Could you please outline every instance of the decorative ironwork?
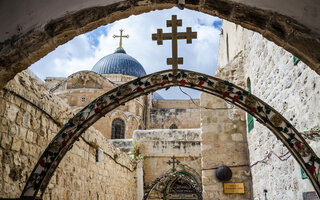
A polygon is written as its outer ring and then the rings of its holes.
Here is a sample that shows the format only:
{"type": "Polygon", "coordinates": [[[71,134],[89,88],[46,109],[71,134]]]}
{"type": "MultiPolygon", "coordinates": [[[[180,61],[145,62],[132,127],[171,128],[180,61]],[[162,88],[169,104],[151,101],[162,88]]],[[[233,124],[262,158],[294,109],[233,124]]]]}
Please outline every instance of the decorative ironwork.
{"type": "Polygon", "coordinates": [[[175,158],[177,157],[173,156],[171,157],[172,161],[170,160],[166,163],[169,165],[173,164],[171,165],[173,165],[172,171],[175,172],[175,164],[179,165],[180,163],[180,161],[175,158]]]}
{"type": "Polygon", "coordinates": [[[186,39],[187,44],[188,44],[192,43],[192,39],[196,39],[197,37],[197,32],[192,32],[192,28],[191,27],[187,27],[185,32],[178,32],[177,29],[178,26],[182,26],[182,20],[180,19],[177,20],[177,16],[176,15],[172,15],[172,19],[171,20],[167,20],[167,27],[172,27],[172,33],[163,33],[162,29],[157,29],[157,33],[153,34],[152,35],[152,40],[157,40],[157,45],[161,45],[163,44],[163,40],[172,40],[172,58],[167,58],[167,65],[172,65],[174,76],[176,73],[175,69],[176,71],[178,68],[178,64],[183,64],[183,59],[182,57],[178,57],[178,45],[177,40],[180,39],[186,39]]]}
{"type": "Polygon", "coordinates": [[[107,113],[116,108],[122,104],[138,97],[163,88],[167,88],[173,86],[182,86],[191,88],[211,94],[235,105],[249,113],[260,122],[271,130],[275,135],[288,149],[306,173],[314,187],[318,195],[320,195],[319,173],[320,159],[314,152],[301,135],[285,118],[269,105],[240,87],[238,87],[227,81],[196,72],[184,70],[177,70],[175,75],[173,75],[173,70],[167,70],[148,75],[131,81],[109,91],[96,99],[69,120],[53,139],[41,156],[28,179],[21,196],[22,198],[35,197],[38,192],[42,196],[55,170],[64,156],[85,130],[107,113]],[[121,88],[126,87],[126,92],[122,93],[121,88]]]}
{"type": "Polygon", "coordinates": [[[198,183],[195,178],[191,175],[184,171],[175,171],[177,172],[173,172],[167,173],[157,178],[149,185],[145,191],[144,195],[143,200],[152,199],[155,197],[166,200],[169,196],[169,198],[175,195],[173,194],[175,193],[179,193],[179,191],[173,191],[175,185],[178,182],[184,182],[190,187],[191,191],[195,195],[198,200],[202,200],[202,190],[201,183],[198,183]]]}

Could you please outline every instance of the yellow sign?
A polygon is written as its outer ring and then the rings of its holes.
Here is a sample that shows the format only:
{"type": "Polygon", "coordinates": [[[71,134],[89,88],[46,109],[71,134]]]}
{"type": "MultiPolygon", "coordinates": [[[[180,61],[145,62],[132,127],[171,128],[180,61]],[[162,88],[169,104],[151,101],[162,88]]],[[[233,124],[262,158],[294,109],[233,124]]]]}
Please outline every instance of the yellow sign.
{"type": "Polygon", "coordinates": [[[245,192],[244,187],[244,183],[224,183],[224,193],[227,194],[244,194],[245,192]]]}

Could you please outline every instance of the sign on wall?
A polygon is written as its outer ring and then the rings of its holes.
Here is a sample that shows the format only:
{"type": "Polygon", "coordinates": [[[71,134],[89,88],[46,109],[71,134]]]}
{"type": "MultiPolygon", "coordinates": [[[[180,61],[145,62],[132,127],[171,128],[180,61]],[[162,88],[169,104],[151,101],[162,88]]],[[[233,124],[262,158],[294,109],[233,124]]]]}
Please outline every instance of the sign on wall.
{"type": "Polygon", "coordinates": [[[245,183],[224,183],[224,193],[227,194],[243,194],[245,193],[244,184],[245,183]]]}

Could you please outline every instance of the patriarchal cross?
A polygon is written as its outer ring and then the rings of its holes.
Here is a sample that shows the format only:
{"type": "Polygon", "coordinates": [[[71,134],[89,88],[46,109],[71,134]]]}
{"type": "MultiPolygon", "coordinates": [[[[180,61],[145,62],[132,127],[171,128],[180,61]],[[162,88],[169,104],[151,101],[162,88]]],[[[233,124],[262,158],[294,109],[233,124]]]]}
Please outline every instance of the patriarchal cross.
{"type": "Polygon", "coordinates": [[[123,35],[123,29],[120,29],[120,35],[113,35],[114,38],[120,38],[119,47],[121,50],[122,46],[122,38],[129,38],[129,35],[123,35]]]}
{"type": "Polygon", "coordinates": [[[187,27],[185,32],[177,32],[177,28],[178,26],[182,26],[182,21],[181,19],[177,20],[177,16],[176,15],[172,15],[172,19],[171,20],[167,20],[167,27],[172,27],[172,33],[163,33],[162,29],[157,29],[157,33],[153,34],[152,35],[152,40],[157,40],[157,45],[161,45],[163,44],[163,40],[172,40],[172,58],[167,58],[167,64],[172,66],[174,74],[178,68],[178,64],[183,64],[183,58],[178,56],[177,40],[180,39],[185,39],[188,44],[192,43],[192,39],[196,39],[197,37],[197,32],[192,32],[192,28],[191,27],[187,27]]]}
{"type": "Polygon", "coordinates": [[[171,157],[172,161],[170,159],[167,163],[170,165],[173,164],[173,172],[175,172],[175,164],[179,165],[180,163],[180,161],[175,158],[177,157],[173,156],[171,157]]]}

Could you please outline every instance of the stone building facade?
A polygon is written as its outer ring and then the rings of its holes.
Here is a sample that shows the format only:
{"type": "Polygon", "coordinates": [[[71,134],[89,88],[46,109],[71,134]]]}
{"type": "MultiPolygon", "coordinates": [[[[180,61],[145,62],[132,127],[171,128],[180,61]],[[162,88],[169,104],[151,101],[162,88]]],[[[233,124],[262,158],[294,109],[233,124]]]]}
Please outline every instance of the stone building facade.
{"type": "MultiPolygon", "coordinates": [[[[133,131],[139,129],[150,129],[189,128],[200,128],[200,117],[199,100],[189,101],[191,100],[165,100],[157,93],[145,95],[128,102],[105,116],[94,124],[94,127],[102,133],[107,139],[125,139],[132,138],[133,131]],[[117,123],[123,133],[119,138],[113,135],[117,123]]],[[[142,65],[136,60],[127,54],[122,48],[118,48],[115,52],[104,57],[95,64],[91,71],[81,71],[73,74],[66,78],[58,77],[50,77],[46,78],[45,83],[49,91],[63,99],[68,105],[76,111],[80,111],[82,108],[95,99],[108,91],[122,84],[130,81],[138,77],[146,75],[142,65]]]]}
{"type": "MultiPolygon", "coordinates": [[[[276,109],[285,117],[301,132],[316,130],[320,130],[320,80],[319,76],[301,61],[295,64],[294,56],[258,34],[226,21],[223,22],[220,39],[220,43],[217,76],[230,81],[245,88],[249,88],[249,81],[251,84],[251,92],[276,109]]],[[[254,163],[265,158],[271,151],[275,153],[265,162],[259,163],[251,168],[253,190],[253,199],[264,199],[265,195],[268,199],[297,200],[303,200],[303,193],[315,191],[314,190],[308,179],[302,178],[301,168],[293,158],[289,156],[283,157],[284,161],[279,160],[275,155],[285,155],[288,151],[278,139],[265,127],[255,120],[253,120],[253,129],[249,132],[247,120],[247,139],[249,147],[250,163],[254,163]]],[[[316,136],[308,135],[305,138],[309,144],[319,156],[319,141],[316,136]]]]}
{"type": "MultiPolygon", "coordinates": [[[[60,81],[48,90],[58,96],[71,106],[72,110],[79,111],[85,106],[92,101],[106,92],[116,87],[117,86],[134,79],[136,77],[119,74],[98,74],[92,71],[80,71],[64,79],[51,77],[46,79],[46,85],[48,86],[53,85],[52,82],[60,81]]],[[[102,133],[106,138],[111,139],[112,137],[112,123],[115,119],[119,119],[123,121],[124,133],[123,137],[112,139],[132,138],[133,131],[137,129],[145,129],[146,110],[149,96],[143,96],[129,102],[110,113],[109,113],[97,122],[94,127],[102,133]]]]}
{"type": "MultiPolygon", "coordinates": [[[[49,94],[41,81],[31,74],[31,72],[26,71],[19,74],[4,87],[7,89],[0,91],[0,136],[1,140],[0,151],[0,159],[1,157],[0,170],[1,175],[0,184],[0,198],[18,198],[22,191],[28,177],[43,151],[61,127],[61,124],[66,122],[74,113],[73,109],[68,106],[65,102],[55,95],[49,94]]],[[[126,154],[112,146],[100,132],[91,127],[86,132],[80,140],[73,147],[62,161],[52,178],[44,195],[44,199],[80,199],[84,200],[91,199],[111,199],[115,200],[120,199],[136,199],[137,192],[136,187],[136,179],[135,162],[126,154]],[[96,162],[96,148],[101,148],[104,153],[102,162],[96,162]]]]}

